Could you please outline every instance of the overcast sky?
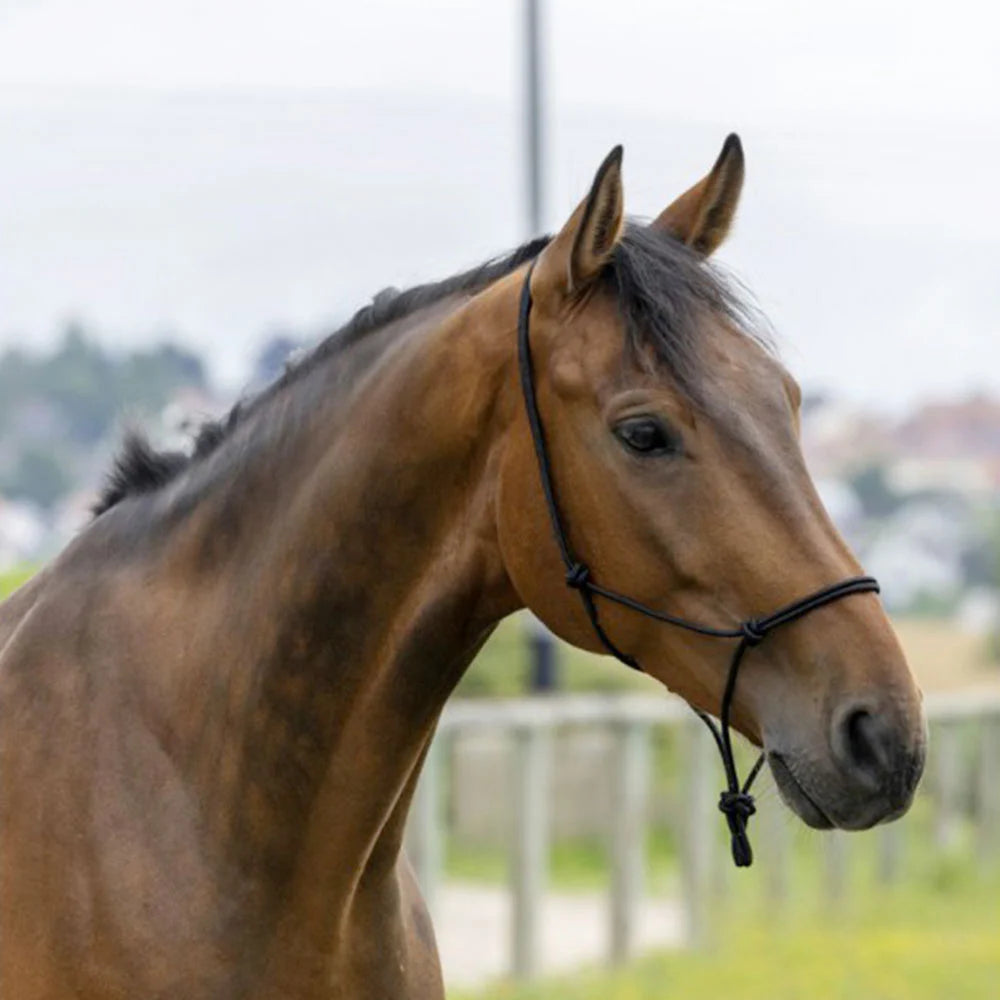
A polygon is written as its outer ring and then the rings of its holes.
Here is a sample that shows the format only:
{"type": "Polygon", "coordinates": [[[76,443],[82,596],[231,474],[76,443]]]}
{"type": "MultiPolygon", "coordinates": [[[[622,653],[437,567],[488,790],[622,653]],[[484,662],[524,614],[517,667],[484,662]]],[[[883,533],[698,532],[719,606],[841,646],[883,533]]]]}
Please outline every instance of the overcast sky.
{"type": "MultiPolygon", "coordinates": [[[[111,343],[134,344],[171,330],[204,350],[228,380],[238,379],[265,333],[285,323],[316,332],[350,312],[382,285],[435,277],[503,249],[524,236],[519,120],[521,3],[291,0],[0,0],[0,343],[48,344],[69,315],[79,316],[111,343]]],[[[727,130],[741,132],[748,155],[748,183],[736,233],[720,257],[750,284],[777,327],[789,364],[807,384],[890,405],[981,387],[1000,391],[1000,198],[995,187],[1000,155],[1000,16],[994,3],[659,2],[562,0],[545,4],[548,129],[547,224],[554,227],[586,189],[593,169],[610,146],[624,140],[626,193],[630,211],[652,215],[709,167],[727,130]]]]}

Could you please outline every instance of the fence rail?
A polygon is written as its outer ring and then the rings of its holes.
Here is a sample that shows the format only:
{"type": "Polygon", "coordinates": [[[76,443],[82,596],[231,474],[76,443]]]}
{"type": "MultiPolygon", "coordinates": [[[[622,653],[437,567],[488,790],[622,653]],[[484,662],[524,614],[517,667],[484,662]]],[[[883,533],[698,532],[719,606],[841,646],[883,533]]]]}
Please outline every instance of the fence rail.
{"type": "MultiPolygon", "coordinates": [[[[541,910],[547,882],[551,759],[554,736],[560,730],[578,726],[612,733],[614,778],[610,826],[610,881],[607,910],[609,962],[621,962],[634,954],[638,906],[643,895],[645,844],[649,808],[651,738],[658,728],[670,728],[680,736],[683,750],[683,787],[681,791],[681,903],[689,943],[696,946],[705,935],[711,901],[726,874],[715,831],[719,772],[711,737],[687,706],[677,698],[636,695],[571,695],[503,700],[454,702],[446,707],[417,789],[408,832],[408,849],[432,911],[441,880],[445,841],[441,789],[442,759],[446,745],[464,733],[500,732],[509,738],[513,765],[513,833],[510,844],[510,971],[522,980],[538,973],[541,910]]],[[[995,862],[1000,854],[1000,690],[929,695],[925,704],[932,735],[925,789],[933,801],[935,842],[945,848],[954,841],[963,807],[958,793],[967,785],[974,789],[977,850],[984,862],[995,862]],[[974,743],[970,776],[967,748],[974,743]]],[[[777,901],[789,893],[789,827],[773,804],[757,818],[761,863],[766,867],[765,892],[777,901]]],[[[834,904],[845,893],[846,837],[838,832],[825,836],[825,891],[834,904]]],[[[903,831],[898,823],[878,830],[877,873],[887,884],[899,877],[903,831]]]]}

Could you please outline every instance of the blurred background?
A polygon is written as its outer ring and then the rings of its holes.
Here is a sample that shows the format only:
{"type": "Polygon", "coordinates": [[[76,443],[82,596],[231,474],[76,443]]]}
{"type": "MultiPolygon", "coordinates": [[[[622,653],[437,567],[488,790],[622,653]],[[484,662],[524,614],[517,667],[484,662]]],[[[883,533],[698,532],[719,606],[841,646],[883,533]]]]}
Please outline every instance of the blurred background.
{"type": "Polygon", "coordinates": [[[412,816],[410,850],[433,907],[447,978],[460,996],[831,998],[1000,998],[1000,219],[996,164],[1000,153],[1000,13],[989,3],[662,2],[575,0],[376,0],[350,5],[309,0],[0,0],[0,573],[8,591],[78,531],[125,420],[140,421],[161,444],[185,445],[192,426],[277,375],[289,354],[333,330],[381,288],[440,278],[562,223],[610,146],[624,142],[627,208],[650,217],[709,169],[728,131],[741,133],[749,171],[737,227],[719,260],[748,285],[775,327],[784,360],[804,385],[803,439],[810,466],[833,517],[876,577],[928,697],[933,745],[923,793],[911,816],[891,828],[850,837],[809,833],[765,790],[754,826],[759,862],[748,872],[729,872],[714,804],[720,779],[707,737],[663,691],[613,664],[562,647],[524,617],[505,622],[465,679],[443,722],[412,816]]]}

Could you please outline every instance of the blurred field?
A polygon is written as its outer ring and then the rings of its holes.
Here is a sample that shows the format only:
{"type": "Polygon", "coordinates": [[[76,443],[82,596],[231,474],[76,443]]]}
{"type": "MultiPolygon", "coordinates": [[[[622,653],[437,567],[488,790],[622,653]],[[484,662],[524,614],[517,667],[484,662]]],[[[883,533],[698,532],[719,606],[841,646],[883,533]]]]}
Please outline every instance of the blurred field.
{"type": "Polygon", "coordinates": [[[963,687],[985,685],[1000,686],[1000,664],[991,658],[989,644],[982,636],[965,631],[950,622],[930,619],[902,619],[895,622],[897,632],[913,669],[925,690],[948,690],[963,687]]]}
{"type": "Polygon", "coordinates": [[[761,905],[737,898],[716,930],[714,946],[699,952],[672,952],[641,959],[617,974],[591,973],[525,987],[504,984],[484,993],[461,995],[488,1000],[666,1000],[670,998],[731,998],[735,1000],[998,1000],[1000,996],[1000,878],[982,878],[974,868],[942,866],[936,881],[919,889],[902,889],[876,900],[858,900],[835,914],[799,906],[780,918],[770,917],[761,905]]]}
{"type": "Polygon", "coordinates": [[[0,599],[5,598],[24,583],[31,578],[36,569],[34,566],[20,566],[0,573],[0,599]]]}
{"type": "MultiPolygon", "coordinates": [[[[675,998],[769,1000],[1000,1000],[1000,872],[983,873],[971,859],[976,851],[968,835],[943,848],[937,839],[929,803],[924,799],[901,825],[903,843],[899,888],[888,889],[873,877],[879,850],[878,832],[847,837],[852,878],[838,905],[824,892],[823,837],[802,828],[789,814],[786,819],[796,861],[788,885],[791,895],[778,912],[768,904],[767,883],[776,861],[759,842],[760,863],[749,872],[729,873],[730,892],[712,911],[723,914],[708,949],[661,952],[639,960],[617,974],[594,970],[529,986],[499,985],[480,993],[457,993],[458,997],[497,1000],[669,1000],[675,998]]],[[[927,618],[896,620],[896,629],[923,688],[928,692],[1000,685],[1000,665],[991,657],[990,642],[947,621],[927,618]]],[[[502,624],[463,682],[461,695],[523,693],[529,667],[524,622],[517,617],[502,624]]],[[[609,878],[607,845],[595,839],[563,840],[551,843],[549,884],[558,891],[600,892],[609,878]]],[[[563,646],[560,650],[561,686],[567,690],[662,690],[656,682],[607,661],[563,646]]],[[[646,847],[646,887],[653,898],[675,899],[680,877],[676,830],[663,825],[651,827],[646,847]]],[[[443,863],[449,878],[498,884],[505,878],[504,852],[451,841],[443,863]]],[[[655,755],[654,779],[669,785],[670,771],[678,766],[676,748],[664,745],[655,755]]],[[[771,783],[765,780],[760,793],[765,809],[777,808],[771,783]]],[[[961,781],[959,795],[971,794],[961,781]]]]}
{"type": "Polygon", "coordinates": [[[975,850],[966,826],[945,850],[933,842],[933,814],[924,798],[904,823],[910,833],[896,847],[901,850],[899,880],[888,886],[880,877],[877,832],[843,837],[849,860],[847,882],[836,898],[823,891],[830,873],[823,855],[829,837],[809,831],[789,817],[792,870],[787,895],[776,897],[768,892],[771,865],[766,844],[759,843],[759,864],[743,872],[727,869],[725,882],[715,888],[714,922],[702,949],[660,952],[635,961],[618,973],[592,971],[526,986],[503,983],[479,993],[458,993],[459,1000],[654,1000],[729,998],[733,1000],[1000,1000],[1000,864],[995,853],[990,867],[974,860],[975,850]]]}

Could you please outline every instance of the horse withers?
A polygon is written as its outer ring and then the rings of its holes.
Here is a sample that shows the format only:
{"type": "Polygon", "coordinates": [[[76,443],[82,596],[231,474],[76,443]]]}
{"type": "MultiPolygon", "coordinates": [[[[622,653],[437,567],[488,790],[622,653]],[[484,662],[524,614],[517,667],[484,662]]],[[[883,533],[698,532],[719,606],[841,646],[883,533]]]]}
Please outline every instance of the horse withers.
{"type": "MultiPolygon", "coordinates": [[[[648,225],[624,220],[620,154],[605,160],[588,195],[557,234],[439,283],[380,297],[261,394],[202,430],[190,455],[157,454],[141,438],[128,439],[91,523],[60,556],[0,608],[0,995],[15,1000],[137,998],[440,998],[443,993],[433,931],[401,848],[405,817],[422,760],[446,698],[497,622],[525,605],[567,641],[586,649],[603,648],[577,595],[565,587],[518,379],[517,332],[521,287],[529,265],[534,391],[545,425],[552,480],[573,549],[601,584],[688,619],[732,626],[860,571],[809,480],[798,442],[799,390],[755,326],[753,313],[707,260],[729,230],[744,176],[741,144],[731,136],[711,172],[648,225]]],[[[878,598],[865,592],[823,607],[775,632],[745,662],[731,705],[732,725],[765,751],[785,802],[810,826],[862,829],[905,812],[921,772],[925,738],[920,695],[878,598]]],[[[613,643],[696,708],[718,712],[731,649],[609,602],[600,607],[602,628],[613,643]]]]}

